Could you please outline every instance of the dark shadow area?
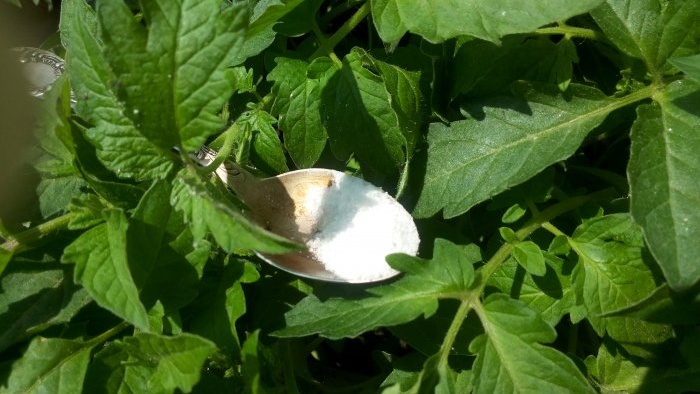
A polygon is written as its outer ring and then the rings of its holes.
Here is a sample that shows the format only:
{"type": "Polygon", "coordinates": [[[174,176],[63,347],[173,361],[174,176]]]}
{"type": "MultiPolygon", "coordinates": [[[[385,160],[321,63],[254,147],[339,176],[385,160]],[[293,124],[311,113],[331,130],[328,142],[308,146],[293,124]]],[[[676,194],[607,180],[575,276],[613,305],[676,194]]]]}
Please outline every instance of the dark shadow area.
{"type": "Polygon", "coordinates": [[[305,293],[298,288],[300,279],[288,273],[271,268],[267,270],[264,266],[261,270],[262,276],[258,281],[245,285],[246,305],[247,311],[239,323],[250,331],[260,328],[262,333],[266,335],[273,331],[286,327],[284,314],[305,297],[305,293]]]}
{"type": "MultiPolygon", "coordinates": [[[[454,299],[440,300],[437,312],[426,319],[423,315],[408,323],[402,324],[388,328],[388,330],[412,347],[419,351],[427,357],[437,353],[450,325],[453,321],[460,302],[454,299]]],[[[459,330],[451,354],[464,355],[472,355],[467,348],[474,338],[483,333],[483,329],[477,315],[472,311],[468,315],[459,330]]]]}
{"type": "Polygon", "coordinates": [[[487,108],[494,109],[511,110],[526,115],[531,116],[533,113],[527,101],[520,98],[505,95],[481,100],[466,101],[461,104],[461,109],[471,117],[478,121],[485,120],[487,108]]]}
{"type": "Polygon", "coordinates": [[[673,104],[687,112],[690,115],[696,116],[700,115],[700,91],[695,91],[691,93],[677,98],[671,101],[673,104]]]}
{"type": "Polygon", "coordinates": [[[235,354],[239,351],[239,339],[235,337],[233,333],[237,332],[233,326],[229,312],[230,307],[228,301],[229,293],[237,289],[241,291],[240,297],[244,297],[239,282],[244,274],[244,260],[232,259],[226,264],[221,260],[210,260],[204,270],[204,275],[199,284],[199,293],[196,299],[183,308],[181,315],[190,317],[182,322],[187,331],[200,335],[212,341],[222,350],[226,353],[235,354]]]}

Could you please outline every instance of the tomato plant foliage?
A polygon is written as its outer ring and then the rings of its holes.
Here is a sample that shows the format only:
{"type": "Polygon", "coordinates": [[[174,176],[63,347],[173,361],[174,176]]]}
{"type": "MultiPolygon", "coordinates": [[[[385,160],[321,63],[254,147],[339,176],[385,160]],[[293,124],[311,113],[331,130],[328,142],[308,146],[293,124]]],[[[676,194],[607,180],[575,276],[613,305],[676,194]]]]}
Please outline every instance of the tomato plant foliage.
{"type": "Polygon", "coordinates": [[[55,50],[66,57],[66,72],[40,102],[30,163],[38,174],[32,199],[37,209],[4,217],[0,231],[0,392],[387,392],[680,392],[700,389],[700,177],[700,2],[693,0],[605,0],[566,1],[456,0],[440,2],[383,0],[231,1],[213,0],[63,0],[55,50]],[[220,159],[233,160],[262,177],[309,167],[335,168],[362,177],[396,196],[415,218],[422,238],[419,256],[389,255],[386,261],[403,274],[388,282],[362,286],[321,283],[292,276],[264,264],[253,252],[281,253],[301,247],[254,223],[240,199],[189,154],[206,144],[220,150],[220,159]]]}

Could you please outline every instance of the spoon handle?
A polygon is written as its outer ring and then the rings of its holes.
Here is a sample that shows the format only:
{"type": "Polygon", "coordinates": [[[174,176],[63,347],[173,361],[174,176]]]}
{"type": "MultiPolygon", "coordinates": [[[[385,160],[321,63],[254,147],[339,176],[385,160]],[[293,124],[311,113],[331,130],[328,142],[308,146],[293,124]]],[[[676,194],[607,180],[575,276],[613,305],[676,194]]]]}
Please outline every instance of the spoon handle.
{"type": "MultiPolygon", "coordinates": [[[[236,163],[230,160],[225,160],[215,171],[218,177],[231,189],[244,200],[252,191],[257,189],[257,185],[259,181],[254,175],[236,163]]],[[[197,151],[190,156],[201,166],[206,166],[212,163],[218,153],[214,150],[207,146],[203,146],[197,151]]]]}

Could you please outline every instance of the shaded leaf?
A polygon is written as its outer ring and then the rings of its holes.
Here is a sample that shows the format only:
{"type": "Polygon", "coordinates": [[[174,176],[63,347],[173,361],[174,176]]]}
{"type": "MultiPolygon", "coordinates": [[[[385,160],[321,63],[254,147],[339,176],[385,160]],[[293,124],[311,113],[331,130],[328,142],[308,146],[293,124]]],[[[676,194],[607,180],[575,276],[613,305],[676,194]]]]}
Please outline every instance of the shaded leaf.
{"type": "MultiPolygon", "coordinates": [[[[460,303],[458,300],[441,300],[435,313],[427,318],[419,317],[409,322],[388,328],[393,334],[427,357],[438,353],[444,337],[453,321],[460,303]]],[[[458,355],[471,355],[468,349],[468,344],[475,337],[483,332],[477,318],[474,314],[469,314],[462,324],[450,353],[458,355]]]]}
{"type": "Polygon", "coordinates": [[[237,355],[241,348],[236,321],[246,313],[246,295],[243,290],[241,283],[253,282],[258,279],[259,274],[251,264],[243,260],[231,258],[225,266],[219,268],[213,276],[203,278],[204,289],[194,303],[194,310],[190,315],[189,328],[191,332],[214,342],[220,350],[230,354],[237,355]]]}
{"type": "Polygon", "coordinates": [[[137,333],[133,336],[124,338],[119,345],[129,356],[129,363],[143,368],[143,372],[147,373],[149,385],[162,388],[164,392],[171,392],[176,388],[188,393],[199,379],[205,359],[214,352],[216,348],[212,342],[192,334],[182,334],[169,337],[155,334],[137,333]]]}
{"type": "Polygon", "coordinates": [[[600,389],[605,392],[633,392],[650,394],[664,392],[670,393],[693,392],[700,384],[700,358],[697,356],[700,342],[696,332],[685,337],[679,346],[681,359],[657,365],[632,360],[626,357],[624,351],[618,348],[611,342],[605,341],[598,351],[597,357],[589,356],[585,361],[586,367],[600,389]]]}
{"type": "Polygon", "coordinates": [[[615,317],[603,318],[601,315],[635,303],[654,290],[656,286],[652,272],[642,259],[642,249],[643,241],[641,231],[628,214],[614,214],[590,220],[578,227],[570,240],[571,248],[579,255],[579,261],[574,271],[572,280],[577,292],[578,303],[584,305],[587,311],[587,318],[597,332],[601,336],[607,331],[610,336],[620,341],[649,342],[653,343],[662,341],[668,332],[668,328],[628,318],[615,317]]]}
{"type": "Polygon", "coordinates": [[[242,373],[246,390],[252,393],[257,393],[261,392],[260,373],[260,362],[258,352],[258,344],[259,330],[257,330],[248,335],[241,349],[242,367],[242,373]]]}
{"type": "MultiPolygon", "coordinates": [[[[390,98],[391,106],[396,114],[401,131],[406,141],[406,150],[408,160],[413,155],[413,151],[420,136],[421,129],[423,125],[427,111],[425,107],[425,99],[420,89],[421,75],[422,70],[407,69],[397,65],[371,57],[367,52],[362,56],[373,65],[381,76],[390,98]]],[[[415,62],[420,65],[420,61],[415,62]]]]}
{"type": "Polygon", "coordinates": [[[700,279],[700,267],[697,263],[697,257],[700,253],[700,203],[700,185],[697,181],[697,175],[700,171],[700,137],[697,132],[700,128],[700,113],[698,109],[698,85],[688,80],[672,82],[664,91],[656,96],[654,103],[638,107],[638,118],[633,125],[631,134],[632,144],[628,172],[630,187],[630,208],[635,221],[641,225],[650,250],[659,264],[671,288],[677,291],[687,289],[700,279]]]}
{"type": "Polygon", "coordinates": [[[430,261],[406,255],[398,254],[388,256],[387,260],[392,267],[405,273],[405,276],[394,282],[370,288],[358,298],[331,298],[323,300],[312,294],[300,301],[292,310],[285,314],[286,327],[275,332],[276,336],[288,337],[310,335],[316,333],[332,339],[355,336],[379,326],[392,326],[410,321],[421,315],[428,317],[436,312],[440,294],[454,294],[467,289],[474,279],[473,261],[458,246],[438,238],[435,242],[434,256],[430,261]]]}
{"type": "Polygon", "coordinates": [[[0,352],[15,343],[54,325],[66,323],[85,306],[92,301],[86,291],[74,285],[61,269],[50,270],[32,270],[6,272],[0,280],[0,352]]]}
{"type": "Polygon", "coordinates": [[[513,298],[521,301],[540,314],[541,318],[550,325],[555,326],[568,311],[576,305],[576,297],[570,282],[570,277],[562,273],[566,269],[560,260],[551,265],[556,268],[548,267],[543,277],[533,276],[525,271],[515,260],[509,259],[498,268],[489,278],[488,284],[496,287],[513,298]]]}
{"type": "Polygon", "coordinates": [[[347,160],[351,154],[358,160],[365,174],[381,174],[390,176],[396,174],[406,161],[405,151],[407,142],[403,134],[398,117],[392,106],[391,98],[382,79],[363,66],[361,51],[357,50],[346,55],[341,65],[335,65],[335,70],[323,89],[320,109],[334,155],[341,160],[347,160]]]}
{"type": "Polygon", "coordinates": [[[539,82],[555,83],[565,90],[570,81],[572,73],[572,63],[577,61],[576,49],[571,40],[563,39],[556,44],[548,39],[526,39],[519,36],[505,38],[500,45],[479,40],[467,41],[459,47],[452,65],[453,82],[451,88],[451,97],[456,97],[460,94],[466,94],[470,97],[484,97],[509,93],[511,84],[518,80],[525,80],[539,82]]]}
{"type": "Polygon", "coordinates": [[[35,132],[39,142],[40,155],[33,165],[42,176],[37,189],[42,216],[47,217],[63,211],[71,200],[80,194],[80,189],[86,185],[74,163],[73,159],[74,149],[72,145],[71,127],[68,118],[70,117],[69,88],[67,77],[60,77],[45,95],[39,111],[35,132]]]}
{"type": "Polygon", "coordinates": [[[75,263],[74,276],[75,282],[81,284],[99,305],[143,330],[148,330],[148,318],[146,310],[139,297],[139,292],[129,269],[129,263],[127,259],[127,242],[126,237],[128,222],[124,213],[117,210],[106,211],[106,223],[97,226],[85,232],[66,248],[62,257],[62,263],[75,263]]]}
{"type": "Polygon", "coordinates": [[[7,393],[42,393],[46,392],[72,394],[82,391],[83,382],[90,357],[92,345],[80,341],[51,338],[35,337],[21,358],[15,362],[6,387],[0,388],[0,392],[7,393]]]}
{"type": "Polygon", "coordinates": [[[672,292],[666,283],[652,292],[646,297],[636,303],[608,313],[604,316],[628,316],[652,322],[680,325],[695,325],[700,324],[700,298],[697,289],[691,290],[681,293],[672,292]]]}

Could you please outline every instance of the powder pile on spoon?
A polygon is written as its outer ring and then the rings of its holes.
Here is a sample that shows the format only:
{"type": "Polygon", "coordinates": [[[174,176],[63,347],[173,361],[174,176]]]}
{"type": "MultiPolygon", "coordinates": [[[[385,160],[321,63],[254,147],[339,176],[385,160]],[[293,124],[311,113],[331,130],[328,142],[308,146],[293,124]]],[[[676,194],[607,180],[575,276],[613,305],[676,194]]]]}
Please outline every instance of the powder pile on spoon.
{"type": "Polygon", "coordinates": [[[306,243],[309,250],[328,270],[347,282],[358,283],[374,281],[388,278],[399,273],[387,264],[385,257],[392,253],[417,254],[419,242],[418,232],[411,216],[399,203],[387,194],[364,180],[351,176],[336,176],[328,188],[315,190],[308,195],[304,204],[306,209],[315,213],[318,219],[316,230],[306,243]]]}

